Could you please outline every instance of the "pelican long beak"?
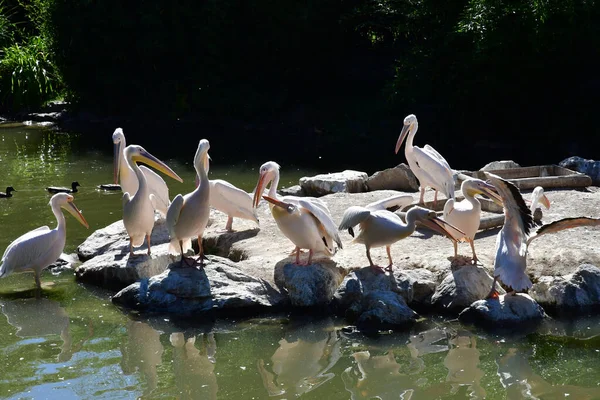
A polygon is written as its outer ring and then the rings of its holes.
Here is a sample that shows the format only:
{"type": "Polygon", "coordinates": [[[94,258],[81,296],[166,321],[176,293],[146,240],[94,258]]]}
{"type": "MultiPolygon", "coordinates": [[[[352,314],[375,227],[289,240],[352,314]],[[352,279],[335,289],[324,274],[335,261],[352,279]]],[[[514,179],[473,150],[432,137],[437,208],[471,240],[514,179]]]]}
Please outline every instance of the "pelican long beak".
{"type": "Polygon", "coordinates": [[[483,185],[482,190],[482,194],[483,194],[490,198],[493,202],[502,207],[504,206],[501,196],[497,193],[497,189],[492,185],[486,182],[484,187],[483,185]]]}
{"type": "Polygon", "coordinates": [[[546,209],[549,209],[550,207],[550,202],[546,195],[543,195],[540,199],[540,203],[544,205],[546,209]]]}
{"type": "Polygon", "coordinates": [[[268,181],[267,180],[267,173],[261,173],[255,190],[253,199],[253,203],[252,203],[254,208],[257,208],[259,204],[261,196],[268,181]]]}
{"type": "Polygon", "coordinates": [[[294,211],[295,207],[293,204],[287,203],[274,198],[269,196],[263,196],[264,199],[270,203],[276,206],[280,207],[284,209],[288,212],[291,213],[294,211]]]}
{"type": "Polygon", "coordinates": [[[433,230],[449,238],[454,240],[454,238],[448,229],[451,228],[457,231],[463,235],[467,235],[463,231],[451,224],[437,217],[430,217],[422,220],[421,221],[424,225],[433,230]]]}
{"type": "Polygon", "coordinates": [[[77,221],[87,228],[89,228],[89,225],[85,219],[81,212],[71,200],[65,205],[62,207],[66,210],[77,219],[77,221]]]}
{"type": "Polygon", "coordinates": [[[397,141],[395,149],[395,154],[397,154],[402,144],[410,130],[410,125],[404,125],[402,130],[397,141]]]}
{"type": "Polygon", "coordinates": [[[174,171],[163,162],[158,159],[145,150],[141,148],[140,153],[131,158],[136,162],[142,162],[152,167],[170,177],[180,182],[183,182],[182,178],[177,175],[174,171]]]}
{"type": "Polygon", "coordinates": [[[114,158],[113,162],[114,170],[113,168],[114,176],[114,184],[118,184],[119,182],[119,175],[121,159],[122,149],[122,145],[120,141],[118,143],[114,143],[114,158]]]}

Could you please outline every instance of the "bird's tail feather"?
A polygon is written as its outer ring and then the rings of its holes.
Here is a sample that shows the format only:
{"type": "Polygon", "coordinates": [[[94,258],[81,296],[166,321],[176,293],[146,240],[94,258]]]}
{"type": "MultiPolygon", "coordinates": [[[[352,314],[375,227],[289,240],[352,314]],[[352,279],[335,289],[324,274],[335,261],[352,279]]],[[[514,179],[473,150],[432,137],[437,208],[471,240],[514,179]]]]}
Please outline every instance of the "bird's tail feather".
{"type": "MultiPolygon", "coordinates": [[[[179,240],[173,238],[170,242],[169,249],[169,253],[177,255],[180,254],[181,250],[179,244],[179,240]]],[[[191,241],[191,239],[187,238],[189,239],[184,239],[182,244],[183,250],[183,254],[186,254],[187,251],[192,248],[191,241]]]]}

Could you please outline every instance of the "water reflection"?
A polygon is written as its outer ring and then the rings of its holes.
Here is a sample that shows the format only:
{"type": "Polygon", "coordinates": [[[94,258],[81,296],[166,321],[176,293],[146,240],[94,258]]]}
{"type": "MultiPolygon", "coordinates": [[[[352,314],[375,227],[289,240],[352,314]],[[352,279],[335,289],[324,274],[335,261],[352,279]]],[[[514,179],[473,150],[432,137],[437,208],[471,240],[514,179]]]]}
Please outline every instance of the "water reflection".
{"type": "Polygon", "coordinates": [[[214,372],[215,366],[216,342],[213,333],[203,334],[185,339],[184,333],[179,332],[170,334],[170,342],[173,347],[173,370],[175,382],[181,399],[193,399],[210,400],[217,399],[218,386],[216,376],[214,372]],[[196,347],[196,340],[198,339],[200,348],[196,347]]]}
{"type": "Polygon", "coordinates": [[[451,347],[447,355],[444,360],[444,365],[448,370],[446,381],[451,383],[450,393],[457,393],[461,386],[466,386],[470,398],[479,399],[485,397],[486,391],[482,388],[480,383],[481,379],[484,375],[483,371],[478,367],[480,362],[480,351],[476,348],[477,342],[477,338],[467,333],[463,334],[459,334],[448,341],[451,347]]]}
{"type": "Polygon", "coordinates": [[[57,302],[46,298],[30,298],[10,301],[0,301],[1,311],[6,316],[8,323],[17,329],[16,335],[21,338],[35,338],[53,335],[59,335],[63,342],[60,353],[57,361],[62,362],[70,360],[74,352],[80,348],[74,349],[71,334],[69,329],[70,321],[65,309],[57,302]]]}
{"type": "Polygon", "coordinates": [[[148,394],[157,387],[158,378],[157,373],[157,366],[161,364],[164,348],[160,341],[160,333],[144,322],[138,321],[128,320],[126,324],[127,336],[126,340],[122,343],[121,350],[122,355],[121,366],[124,374],[128,375],[136,373],[138,370],[143,376],[143,381],[147,384],[143,394],[148,394]]]}
{"type": "Polygon", "coordinates": [[[286,394],[290,396],[299,396],[317,388],[335,376],[330,370],[341,357],[341,344],[331,319],[324,322],[318,322],[306,323],[293,329],[286,337],[279,341],[279,346],[271,357],[271,363],[266,363],[262,358],[258,361],[257,366],[264,386],[270,396],[280,396],[286,394]]]}

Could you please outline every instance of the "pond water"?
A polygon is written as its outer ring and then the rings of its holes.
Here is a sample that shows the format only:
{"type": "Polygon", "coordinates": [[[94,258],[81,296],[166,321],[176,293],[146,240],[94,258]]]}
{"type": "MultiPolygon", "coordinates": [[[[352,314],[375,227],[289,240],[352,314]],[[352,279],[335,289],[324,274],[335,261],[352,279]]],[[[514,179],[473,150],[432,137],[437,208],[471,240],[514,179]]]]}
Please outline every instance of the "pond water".
{"type": "MultiPolygon", "coordinates": [[[[31,274],[11,275],[0,282],[0,398],[20,399],[131,398],[233,399],[460,399],[464,398],[521,399],[600,399],[600,320],[595,317],[552,320],[526,332],[487,332],[434,316],[423,317],[409,332],[386,333],[369,338],[346,327],[343,320],[323,316],[297,315],[262,316],[244,320],[184,321],[160,317],[147,318],[122,313],[110,303],[110,293],[75,283],[72,273],[43,273],[43,296],[35,299],[31,274]]],[[[17,191],[12,199],[0,199],[0,252],[18,235],[44,224],[55,225],[48,203],[50,196],[44,189],[47,185],[67,185],[77,179],[82,185],[75,201],[91,224],[88,231],[67,215],[67,254],[94,230],[120,218],[121,194],[97,190],[95,186],[112,181],[112,149],[109,137],[85,138],[32,127],[0,128],[0,187],[13,185],[17,191]]],[[[258,166],[224,168],[213,164],[210,177],[227,179],[250,191],[256,183],[258,166]]],[[[172,195],[192,190],[194,173],[188,160],[165,160],[184,180],[184,184],[168,181],[172,195]]],[[[283,184],[293,184],[304,171],[282,167],[283,184]]],[[[161,159],[161,152],[148,146],[148,150],[161,159]]]]}

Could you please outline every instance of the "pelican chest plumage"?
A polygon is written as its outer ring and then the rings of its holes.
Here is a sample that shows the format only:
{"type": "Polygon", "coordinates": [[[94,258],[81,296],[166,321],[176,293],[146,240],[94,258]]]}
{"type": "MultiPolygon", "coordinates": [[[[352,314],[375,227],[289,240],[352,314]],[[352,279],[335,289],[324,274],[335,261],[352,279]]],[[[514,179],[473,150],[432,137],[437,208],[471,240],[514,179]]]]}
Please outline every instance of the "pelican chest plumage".
{"type": "Polygon", "coordinates": [[[378,272],[384,272],[383,268],[374,264],[370,255],[370,248],[385,246],[390,264],[385,270],[392,271],[393,265],[391,254],[391,245],[396,242],[409,236],[415,231],[417,221],[430,228],[445,235],[450,236],[448,229],[452,228],[457,229],[446,222],[438,218],[434,211],[420,207],[413,207],[406,214],[406,223],[396,214],[386,209],[393,206],[404,208],[413,202],[412,196],[402,195],[392,197],[367,205],[366,207],[356,206],[349,207],[345,212],[338,230],[347,230],[354,238],[353,243],[365,244],[367,257],[371,268],[378,272]],[[356,236],[353,228],[358,225],[360,230],[356,236]]]}
{"type": "Polygon", "coordinates": [[[8,198],[13,196],[12,193],[17,191],[11,186],[10,186],[6,188],[6,192],[0,192],[0,198],[8,198]]]}
{"type": "Polygon", "coordinates": [[[154,226],[154,208],[155,199],[154,194],[150,194],[145,175],[137,164],[137,162],[143,162],[153,167],[174,179],[180,182],[184,181],[164,163],[149,153],[142,146],[130,145],[125,148],[125,160],[129,168],[133,170],[138,180],[138,186],[137,191],[133,195],[128,192],[123,193],[123,222],[129,236],[130,242],[130,256],[134,256],[133,248],[141,246],[146,238],[148,246],[148,255],[151,254],[150,238],[152,230],[154,226]]]}
{"type": "Polygon", "coordinates": [[[257,186],[255,190],[253,202],[254,208],[258,207],[261,195],[266,187],[270,182],[269,194],[263,198],[268,201],[271,212],[281,232],[296,245],[296,264],[300,265],[299,257],[302,249],[309,249],[309,254],[306,266],[311,264],[313,252],[319,252],[328,256],[334,255],[336,250],[335,245],[342,249],[342,243],[329,211],[325,203],[320,199],[309,197],[286,196],[282,197],[277,194],[277,188],[279,181],[279,165],[270,160],[261,166],[257,186]]]}
{"type": "Polygon", "coordinates": [[[0,271],[0,278],[15,272],[33,271],[37,288],[41,289],[40,275],[42,270],[56,261],[60,256],[64,248],[66,240],[66,220],[60,209],[63,208],[71,214],[84,226],[88,228],[88,223],[73,202],[73,196],[60,192],[52,197],[49,204],[57,221],[57,227],[51,230],[47,225],[26,233],[15,240],[7,247],[1,260],[0,271]]]}
{"type": "Polygon", "coordinates": [[[46,190],[50,193],[56,194],[57,193],[77,193],[79,189],[77,189],[80,185],[78,181],[73,181],[71,184],[71,189],[70,189],[66,187],[47,187],[46,190]]]}
{"type": "MultiPolygon", "coordinates": [[[[112,136],[114,147],[114,185],[120,183],[120,188],[123,193],[127,192],[132,196],[137,193],[139,181],[132,167],[126,162],[124,149],[126,148],[126,141],[122,128],[117,128],[114,132],[112,136]]],[[[148,188],[148,193],[153,195],[153,207],[162,217],[166,216],[167,209],[170,203],[168,186],[162,177],[152,170],[144,166],[139,166],[145,178],[146,184],[148,188]]],[[[102,185],[104,190],[119,190],[118,186],[102,185]]]]}
{"type": "Polygon", "coordinates": [[[420,196],[419,203],[424,203],[424,194],[426,187],[432,187],[435,191],[434,202],[437,202],[437,195],[439,190],[448,198],[454,198],[454,181],[453,172],[448,163],[441,154],[436,151],[433,147],[427,144],[422,148],[413,145],[413,140],[418,128],[418,124],[416,116],[412,114],[404,118],[404,125],[396,143],[395,152],[398,153],[403,142],[406,138],[405,155],[411,170],[419,181],[420,187],[420,196]]]}
{"type": "Polygon", "coordinates": [[[477,263],[478,259],[476,255],[474,244],[474,239],[480,225],[481,205],[480,201],[474,196],[478,194],[483,194],[489,197],[501,205],[501,199],[493,186],[480,179],[470,178],[463,181],[461,185],[461,190],[464,197],[463,201],[457,202],[452,198],[446,201],[443,212],[443,219],[447,222],[459,228],[464,234],[450,228],[449,231],[454,239],[454,257],[458,257],[458,248],[457,241],[466,241],[471,245],[473,263],[477,263]]]}
{"type": "Polygon", "coordinates": [[[206,167],[208,163],[208,152],[210,145],[208,140],[202,139],[199,143],[194,159],[194,165],[196,173],[199,178],[199,183],[194,191],[183,196],[179,194],[174,198],[167,212],[166,222],[170,233],[171,240],[169,250],[172,253],[181,252],[181,265],[188,260],[185,257],[185,252],[191,248],[191,238],[198,237],[199,254],[198,258],[202,266],[203,256],[202,236],[207,225],[210,213],[209,201],[211,188],[207,174],[206,167]]]}

